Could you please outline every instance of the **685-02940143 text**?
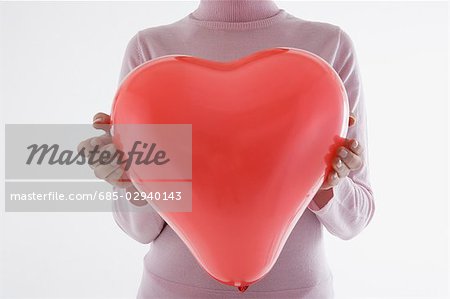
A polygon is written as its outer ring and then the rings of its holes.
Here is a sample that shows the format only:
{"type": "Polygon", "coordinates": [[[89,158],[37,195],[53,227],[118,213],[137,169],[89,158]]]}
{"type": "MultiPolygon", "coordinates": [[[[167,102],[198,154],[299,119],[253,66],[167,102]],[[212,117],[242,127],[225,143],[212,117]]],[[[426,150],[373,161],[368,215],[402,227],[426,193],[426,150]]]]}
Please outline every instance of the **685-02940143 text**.
{"type": "Polygon", "coordinates": [[[55,201],[63,201],[67,200],[72,201],[93,201],[97,200],[101,201],[108,200],[120,200],[118,199],[135,200],[160,201],[178,201],[182,199],[182,191],[162,192],[157,191],[153,192],[138,192],[140,191],[133,192],[103,191],[96,191],[92,193],[68,193],[51,191],[46,193],[39,193],[35,192],[25,193],[10,193],[10,200],[55,201]]]}

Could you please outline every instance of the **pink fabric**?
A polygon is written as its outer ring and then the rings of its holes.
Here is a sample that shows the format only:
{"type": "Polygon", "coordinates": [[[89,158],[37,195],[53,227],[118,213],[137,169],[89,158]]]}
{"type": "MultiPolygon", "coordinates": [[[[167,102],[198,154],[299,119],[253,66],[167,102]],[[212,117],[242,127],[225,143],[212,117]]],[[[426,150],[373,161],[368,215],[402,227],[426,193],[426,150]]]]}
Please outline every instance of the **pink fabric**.
{"type": "MultiPolygon", "coordinates": [[[[261,280],[253,285],[244,293],[238,293],[235,288],[223,285],[213,279],[200,266],[177,235],[149,205],[138,207],[125,200],[115,202],[113,206],[114,219],[123,231],[139,242],[152,245],[144,260],[143,274],[137,298],[332,298],[333,294],[332,275],[326,259],[323,241],[323,226],[330,233],[344,240],[352,239],[365,228],[372,218],[374,211],[373,193],[369,180],[367,145],[366,108],[355,50],[352,40],[340,27],[331,24],[300,19],[277,7],[273,1],[232,1],[202,1],[196,11],[173,23],[142,30],[132,37],[127,47],[120,76],[120,81],[134,68],[150,59],[169,54],[185,54],[220,61],[234,60],[265,48],[283,46],[304,49],[319,55],[333,66],[344,82],[349,98],[349,105],[357,120],[356,125],[349,129],[347,138],[356,138],[365,150],[362,154],[364,166],[343,179],[333,190],[333,198],[320,210],[313,201],[295,227],[273,269],[261,280]]],[[[120,193],[126,190],[116,188],[120,193]]]]}

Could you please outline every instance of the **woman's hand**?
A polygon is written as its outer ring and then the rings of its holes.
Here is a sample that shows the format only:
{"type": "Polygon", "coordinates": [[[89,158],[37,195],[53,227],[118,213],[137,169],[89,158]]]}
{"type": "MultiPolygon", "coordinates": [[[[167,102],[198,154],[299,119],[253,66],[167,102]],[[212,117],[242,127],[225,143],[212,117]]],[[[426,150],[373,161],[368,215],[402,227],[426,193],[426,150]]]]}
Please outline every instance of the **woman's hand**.
{"type": "MultiPolygon", "coordinates": [[[[106,133],[100,136],[90,138],[81,142],[78,146],[79,153],[84,147],[84,153],[88,155],[97,146],[98,150],[93,158],[94,161],[98,159],[102,152],[106,151],[110,152],[111,157],[115,154],[117,150],[112,141],[112,137],[110,131],[110,116],[104,113],[97,113],[93,119],[93,128],[102,130],[106,133]]],[[[89,166],[94,170],[96,177],[106,181],[112,185],[123,188],[130,187],[133,185],[126,175],[122,167],[115,160],[109,164],[101,164],[98,162],[89,166]]]]}
{"type": "MultiPolygon", "coordinates": [[[[324,182],[320,188],[320,190],[327,190],[337,185],[341,179],[347,177],[350,171],[359,169],[362,165],[362,160],[360,156],[362,151],[362,147],[357,140],[353,139],[346,139],[344,146],[339,147],[336,152],[336,156],[334,157],[332,166],[334,170],[330,172],[327,178],[324,182]]],[[[355,117],[351,114],[349,121],[349,127],[352,127],[356,121],[355,117]]]]}
{"type": "MultiPolygon", "coordinates": [[[[344,145],[338,148],[332,164],[333,170],[329,174],[327,178],[323,183],[314,199],[315,203],[321,208],[326,205],[333,195],[332,188],[335,186],[353,170],[359,169],[363,165],[362,159],[360,156],[362,152],[362,147],[358,141],[354,139],[346,139],[344,145]]],[[[349,119],[349,127],[352,127],[356,123],[356,119],[352,114],[349,119]]]]}

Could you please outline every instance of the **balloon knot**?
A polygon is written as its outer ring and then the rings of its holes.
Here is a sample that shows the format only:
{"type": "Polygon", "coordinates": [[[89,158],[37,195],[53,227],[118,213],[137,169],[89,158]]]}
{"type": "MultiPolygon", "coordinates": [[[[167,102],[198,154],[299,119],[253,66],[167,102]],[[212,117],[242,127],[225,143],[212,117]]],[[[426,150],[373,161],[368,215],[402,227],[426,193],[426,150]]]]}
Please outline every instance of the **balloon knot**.
{"type": "Polygon", "coordinates": [[[238,289],[240,292],[245,292],[247,290],[248,286],[249,285],[245,286],[239,286],[238,289]]]}

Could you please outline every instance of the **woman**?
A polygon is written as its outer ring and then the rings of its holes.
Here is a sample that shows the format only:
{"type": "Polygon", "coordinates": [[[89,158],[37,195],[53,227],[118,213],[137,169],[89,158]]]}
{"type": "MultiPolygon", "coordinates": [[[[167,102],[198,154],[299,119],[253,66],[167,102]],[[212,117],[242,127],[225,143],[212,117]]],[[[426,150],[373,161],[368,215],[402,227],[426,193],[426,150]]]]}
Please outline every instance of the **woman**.
{"type": "MultiPolygon", "coordinates": [[[[119,200],[114,203],[114,219],[124,232],[141,243],[153,243],[144,260],[144,271],[137,298],[333,298],[332,276],[325,255],[322,233],[322,225],[332,234],[344,240],[351,239],[364,229],[370,221],[374,212],[374,200],[369,180],[367,142],[366,113],[357,60],[352,42],[348,35],[337,26],[325,23],[308,21],[294,17],[269,0],[256,1],[244,0],[212,1],[203,0],[196,10],[177,22],[140,31],[130,40],[124,57],[120,80],[137,66],[151,59],[168,54],[185,54],[212,60],[223,61],[233,60],[263,49],[280,46],[304,49],[319,55],[332,65],[343,81],[349,98],[349,106],[353,113],[350,119],[346,145],[337,150],[333,165],[334,170],[327,178],[292,232],[277,262],[269,273],[243,293],[237,292],[235,288],[221,284],[210,277],[194,258],[184,243],[147,202],[119,200]]],[[[117,191],[137,191],[131,183],[117,183],[118,179],[123,175],[122,169],[116,165],[98,165],[93,167],[97,176],[113,184],[117,191]]],[[[102,150],[114,151],[110,136],[106,135],[98,138],[92,138],[82,143],[84,147],[102,146],[102,150]]],[[[100,112],[94,118],[94,126],[109,122],[109,116],[100,112]]]]}

